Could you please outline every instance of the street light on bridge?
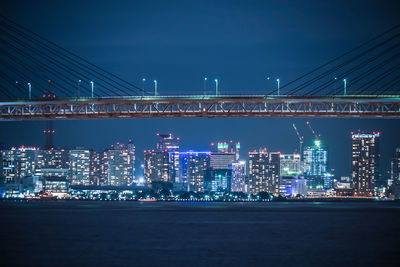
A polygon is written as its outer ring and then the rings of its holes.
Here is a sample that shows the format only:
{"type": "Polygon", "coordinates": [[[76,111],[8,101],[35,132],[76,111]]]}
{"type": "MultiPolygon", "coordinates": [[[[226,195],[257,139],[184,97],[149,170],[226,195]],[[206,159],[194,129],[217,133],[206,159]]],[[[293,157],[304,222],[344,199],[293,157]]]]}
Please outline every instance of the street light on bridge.
{"type": "Polygon", "coordinates": [[[31,99],[31,84],[29,81],[27,84],[28,85],[28,89],[29,91],[28,90],[29,94],[29,99],[31,99]]]}
{"type": "Polygon", "coordinates": [[[278,79],[280,78],[276,79],[277,83],[278,95],[279,97],[280,93],[280,79],[278,79]]]}
{"type": "Polygon", "coordinates": [[[82,82],[79,78],[77,85],[77,90],[78,98],[80,98],[80,83],[82,82]]]}
{"type": "Polygon", "coordinates": [[[204,78],[204,86],[203,87],[204,91],[204,95],[206,95],[206,93],[207,79],[209,78],[205,77],[204,78]]]}
{"type": "Polygon", "coordinates": [[[145,84],[146,80],[145,78],[142,78],[142,93],[144,97],[145,88],[145,84]]]}
{"type": "Polygon", "coordinates": [[[157,96],[157,80],[154,80],[154,84],[155,96],[157,96]]]}
{"type": "Polygon", "coordinates": [[[218,79],[213,80],[215,81],[216,87],[216,97],[218,94],[218,79]]]}
{"type": "Polygon", "coordinates": [[[347,93],[347,79],[343,79],[344,85],[344,95],[348,94],[347,93]]]}
{"type": "Polygon", "coordinates": [[[91,87],[91,96],[93,99],[94,95],[94,82],[92,81],[90,81],[91,87]]]}

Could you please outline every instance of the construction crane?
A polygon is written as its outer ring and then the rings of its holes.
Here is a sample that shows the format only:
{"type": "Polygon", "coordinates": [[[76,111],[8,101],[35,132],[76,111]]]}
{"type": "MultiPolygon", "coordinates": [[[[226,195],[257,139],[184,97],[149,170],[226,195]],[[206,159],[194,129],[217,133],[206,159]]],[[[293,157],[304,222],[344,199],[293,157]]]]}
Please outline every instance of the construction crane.
{"type": "Polygon", "coordinates": [[[306,123],[312,132],[316,139],[317,140],[319,140],[320,136],[320,134],[317,135],[313,128],[312,127],[309,121],[306,122],[306,123]]]}
{"type": "Polygon", "coordinates": [[[293,127],[296,133],[299,140],[299,153],[301,157],[302,155],[302,150],[304,139],[304,137],[300,135],[300,134],[295,124],[293,122],[293,127]]]}
{"type": "Polygon", "coordinates": [[[314,143],[317,148],[320,148],[321,147],[321,143],[319,137],[320,139],[320,134],[317,134],[312,127],[309,121],[306,122],[306,123],[309,127],[315,137],[316,138],[314,143]]]}

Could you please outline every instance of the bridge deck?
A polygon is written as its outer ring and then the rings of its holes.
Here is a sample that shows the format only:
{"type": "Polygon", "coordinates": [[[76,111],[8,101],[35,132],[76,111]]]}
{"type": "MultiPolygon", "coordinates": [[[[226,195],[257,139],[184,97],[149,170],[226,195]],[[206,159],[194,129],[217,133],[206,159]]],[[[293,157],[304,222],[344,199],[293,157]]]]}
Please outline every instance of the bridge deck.
{"type": "Polygon", "coordinates": [[[321,117],[358,118],[362,117],[377,118],[400,118],[400,96],[396,95],[374,96],[365,95],[361,96],[312,96],[308,97],[300,96],[264,96],[260,95],[242,96],[182,96],[134,97],[130,96],[114,98],[65,98],[48,101],[40,100],[20,100],[0,102],[0,120],[69,119],[110,118],[158,118],[181,117],[321,117]]]}

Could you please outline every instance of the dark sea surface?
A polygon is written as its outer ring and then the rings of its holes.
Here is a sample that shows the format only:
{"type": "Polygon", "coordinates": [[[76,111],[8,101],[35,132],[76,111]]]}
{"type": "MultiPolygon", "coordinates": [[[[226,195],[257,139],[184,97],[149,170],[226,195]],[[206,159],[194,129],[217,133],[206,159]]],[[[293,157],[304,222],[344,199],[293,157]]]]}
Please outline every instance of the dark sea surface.
{"type": "Polygon", "coordinates": [[[39,265],[56,266],[61,265],[108,266],[112,265],[145,266],[321,266],[400,266],[400,203],[387,202],[347,203],[316,202],[304,203],[300,202],[248,203],[133,202],[73,201],[33,202],[4,202],[0,203],[0,224],[1,260],[2,266],[19,265],[39,265]]]}

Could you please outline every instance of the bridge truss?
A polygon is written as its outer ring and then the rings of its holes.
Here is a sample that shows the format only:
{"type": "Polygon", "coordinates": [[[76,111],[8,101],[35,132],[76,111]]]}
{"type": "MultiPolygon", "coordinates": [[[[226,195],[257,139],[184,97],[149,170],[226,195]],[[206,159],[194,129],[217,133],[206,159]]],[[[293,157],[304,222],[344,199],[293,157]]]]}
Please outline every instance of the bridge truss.
{"type": "Polygon", "coordinates": [[[0,120],[22,120],[43,119],[47,120],[70,119],[88,119],[137,118],[181,118],[203,117],[207,118],[222,117],[316,117],[351,118],[400,118],[400,96],[361,96],[303,97],[283,96],[277,97],[255,96],[235,96],[207,97],[203,96],[193,97],[185,97],[143,97],[121,98],[75,99],[60,99],[48,101],[42,101],[0,102],[0,120]]]}

